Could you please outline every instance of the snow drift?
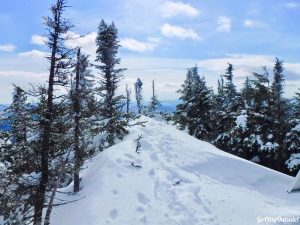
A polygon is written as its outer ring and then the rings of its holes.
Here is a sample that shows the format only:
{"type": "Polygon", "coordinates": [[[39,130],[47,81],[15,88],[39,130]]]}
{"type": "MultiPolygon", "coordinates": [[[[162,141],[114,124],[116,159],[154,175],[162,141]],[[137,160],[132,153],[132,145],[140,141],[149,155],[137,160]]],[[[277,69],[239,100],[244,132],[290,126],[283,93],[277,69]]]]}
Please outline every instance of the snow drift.
{"type": "MultiPolygon", "coordinates": [[[[196,139],[170,125],[144,117],[140,120],[147,120],[146,127],[136,126],[130,129],[130,134],[120,143],[99,154],[84,165],[84,169],[81,175],[83,188],[77,195],[58,194],[57,204],[60,200],[77,201],[57,207],[53,210],[51,225],[140,225],[145,224],[158,225],[253,225],[261,222],[260,218],[269,217],[291,217],[300,215],[300,194],[291,195],[287,193],[293,178],[226,153],[207,143],[196,139]],[[140,154],[136,153],[137,137],[142,134],[140,154]]],[[[60,191],[67,192],[72,190],[72,184],[60,191]]]]}

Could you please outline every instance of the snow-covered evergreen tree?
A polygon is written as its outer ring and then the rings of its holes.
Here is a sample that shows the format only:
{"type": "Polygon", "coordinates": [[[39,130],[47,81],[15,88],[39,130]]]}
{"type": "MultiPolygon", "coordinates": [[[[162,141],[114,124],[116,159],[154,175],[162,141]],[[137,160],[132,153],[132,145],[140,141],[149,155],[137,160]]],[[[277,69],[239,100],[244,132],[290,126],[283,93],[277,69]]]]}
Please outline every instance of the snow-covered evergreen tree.
{"type": "Polygon", "coordinates": [[[238,115],[243,105],[242,100],[240,94],[236,89],[236,87],[233,82],[233,71],[234,69],[232,64],[228,63],[228,66],[223,77],[225,78],[225,82],[222,88],[222,95],[215,107],[217,117],[215,120],[216,128],[219,134],[214,142],[218,147],[225,151],[230,152],[232,151],[232,146],[234,142],[233,138],[231,135],[231,129],[235,127],[235,122],[238,115]]]}
{"type": "Polygon", "coordinates": [[[100,71],[101,77],[100,84],[101,86],[100,91],[100,95],[102,99],[101,115],[103,119],[103,123],[102,125],[107,135],[106,140],[110,146],[115,143],[116,138],[122,138],[127,131],[125,128],[127,122],[125,113],[122,111],[123,103],[124,96],[120,95],[116,93],[119,83],[123,77],[122,72],[125,70],[116,67],[120,64],[120,58],[117,57],[119,47],[118,32],[116,27],[114,23],[108,24],[102,19],[98,27],[98,31],[96,39],[97,50],[96,51],[96,62],[101,64],[96,66],[100,71]]]}
{"type": "Polygon", "coordinates": [[[284,141],[284,145],[288,155],[288,158],[286,162],[285,162],[288,169],[290,171],[295,175],[298,171],[300,167],[300,93],[296,93],[295,100],[295,111],[293,116],[290,122],[291,127],[289,131],[286,133],[284,141]]]}
{"type": "Polygon", "coordinates": [[[75,77],[71,90],[72,110],[71,114],[75,115],[74,116],[74,142],[73,146],[74,152],[74,192],[78,192],[80,189],[80,180],[79,173],[84,161],[89,155],[89,151],[88,146],[92,139],[90,128],[93,124],[90,118],[97,113],[93,109],[94,98],[93,77],[89,68],[89,62],[88,57],[82,54],[81,54],[80,47],[77,52],[77,59],[75,71],[75,77]]]}
{"type": "Polygon", "coordinates": [[[135,96],[137,104],[138,114],[141,114],[143,110],[142,99],[143,101],[143,92],[142,94],[143,87],[143,83],[139,77],[135,83],[134,82],[135,92],[135,96]]]}
{"type": "Polygon", "coordinates": [[[271,87],[271,94],[272,96],[271,107],[273,115],[273,124],[272,131],[273,129],[274,140],[278,146],[278,150],[275,156],[275,165],[273,168],[280,170],[281,168],[285,168],[284,162],[287,156],[286,152],[283,146],[283,141],[288,130],[289,126],[287,121],[286,106],[286,101],[283,97],[284,89],[284,73],[283,75],[284,68],[283,66],[284,62],[276,57],[275,64],[273,70],[273,81],[271,87]]]}
{"type": "Polygon", "coordinates": [[[187,76],[185,81],[180,90],[178,91],[181,95],[180,99],[181,103],[177,105],[176,114],[176,122],[181,126],[181,130],[187,128],[190,134],[200,139],[208,140],[210,129],[209,123],[210,119],[211,100],[212,94],[211,90],[207,87],[204,78],[199,77],[198,67],[196,66],[188,70],[187,76]]]}
{"type": "Polygon", "coordinates": [[[41,140],[41,147],[37,155],[39,160],[39,167],[40,177],[34,197],[34,212],[33,225],[42,225],[43,210],[47,201],[46,194],[47,190],[51,184],[52,180],[55,180],[55,172],[53,175],[52,171],[57,169],[56,160],[64,155],[64,151],[66,151],[69,142],[64,140],[69,129],[66,125],[66,109],[62,107],[62,103],[63,99],[59,97],[61,93],[59,94],[56,87],[60,87],[61,91],[69,83],[70,69],[72,66],[71,58],[73,53],[70,49],[66,48],[65,43],[69,38],[68,34],[73,25],[68,19],[64,18],[64,13],[67,7],[67,3],[66,0],[56,0],[55,4],[50,8],[51,16],[45,17],[44,21],[47,31],[47,45],[50,53],[47,58],[50,64],[49,69],[48,85],[46,89],[47,93],[45,100],[45,105],[43,114],[40,116],[41,140]]]}
{"type": "Polygon", "coordinates": [[[37,168],[36,153],[30,144],[30,140],[32,137],[32,127],[33,121],[30,113],[31,107],[27,102],[27,95],[23,89],[15,85],[13,97],[13,102],[5,111],[5,115],[1,118],[10,124],[11,128],[6,132],[1,132],[1,141],[0,145],[1,154],[0,161],[5,168],[5,171],[3,172],[4,178],[2,182],[0,182],[0,191],[1,189],[0,197],[1,207],[3,207],[3,211],[5,224],[21,223],[20,224],[26,223],[28,218],[32,216],[30,212],[33,205],[33,195],[37,178],[30,178],[29,175],[33,175],[37,168]]]}
{"type": "Polygon", "coordinates": [[[148,113],[150,116],[154,116],[154,113],[155,115],[157,109],[161,104],[159,100],[158,99],[157,92],[156,94],[155,83],[153,79],[152,84],[152,94],[148,108],[148,113]]]}

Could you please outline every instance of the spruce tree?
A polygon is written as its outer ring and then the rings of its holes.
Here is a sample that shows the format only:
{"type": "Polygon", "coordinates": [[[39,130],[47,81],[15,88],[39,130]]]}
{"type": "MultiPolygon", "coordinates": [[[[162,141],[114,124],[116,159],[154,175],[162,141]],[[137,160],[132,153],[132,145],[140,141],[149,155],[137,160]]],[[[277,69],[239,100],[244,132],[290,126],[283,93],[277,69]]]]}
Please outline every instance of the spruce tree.
{"type": "Polygon", "coordinates": [[[283,97],[284,89],[284,76],[283,72],[284,70],[283,61],[276,58],[275,63],[273,70],[273,81],[271,86],[272,104],[271,108],[273,113],[273,128],[274,140],[278,146],[279,146],[275,156],[275,169],[279,170],[285,167],[283,163],[284,159],[286,159],[287,155],[286,151],[283,147],[283,141],[285,137],[285,134],[289,128],[288,129],[288,124],[286,120],[285,108],[286,102],[283,97]]]}
{"type": "Polygon", "coordinates": [[[118,95],[116,93],[119,83],[123,77],[122,72],[125,70],[116,67],[120,64],[120,58],[117,57],[119,46],[118,33],[117,29],[114,24],[115,23],[108,24],[102,19],[98,27],[98,31],[96,39],[96,43],[97,47],[96,52],[96,62],[101,63],[95,67],[99,69],[101,75],[100,86],[101,84],[100,94],[103,99],[101,111],[101,115],[105,124],[102,125],[107,133],[107,137],[106,139],[109,145],[115,144],[115,138],[122,138],[127,131],[125,128],[126,124],[125,114],[122,111],[123,104],[121,103],[125,96],[118,95]]]}
{"type": "Polygon", "coordinates": [[[134,82],[135,90],[135,95],[137,104],[138,114],[141,114],[143,110],[142,99],[143,101],[143,96],[142,92],[143,88],[143,83],[139,77],[135,83],[134,82]]]}
{"type": "Polygon", "coordinates": [[[128,87],[128,84],[126,84],[126,90],[125,88],[126,94],[126,112],[127,122],[128,122],[130,117],[131,117],[130,113],[130,109],[131,95],[131,91],[128,87]]]}
{"type": "Polygon", "coordinates": [[[40,155],[40,166],[41,176],[38,187],[36,191],[34,206],[34,214],[33,225],[41,225],[42,223],[43,209],[45,205],[47,186],[49,179],[49,164],[50,160],[49,158],[50,154],[54,154],[55,150],[52,141],[58,142],[57,137],[61,137],[61,135],[54,135],[61,128],[64,121],[59,116],[62,111],[55,106],[55,100],[57,100],[55,96],[55,85],[63,86],[67,84],[68,73],[66,72],[69,67],[70,69],[71,64],[69,60],[71,51],[64,46],[64,41],[68,39],[68,35],[67,34],[73,26],[69,21],[63,17],[64,12],[67,7],[66,0],[57,0],[55,4],[50,8],[51,16],[44,19],[48,31],[47,38],[47,45],[50,51],[50,55],[47,57],[50,64],[47,92],[45,113],[44,114],[42,124],[42,135],[41,148],[39,153],[40,155]],[[61,121],[58,123],[54,123],[54,116],[58,118],[61,121]]]}
{"type": "Polygon", "coordinates": [[[285,163],[287,167],[288,170],[292,172],[292,175],[296,175],[300,167],[300,162],[299,164],[300,156],[300,93],[296,93],[294,106],[295,104],[295,110],[290,121],[290,128],[286,134],[285,136],[284,143],[285,148],[288,155],[287,158],[288,158],[285,163]]]}
{"type": "MultiPolygon", "coordinates": [[[[225,80],[222,90],[222,97],[219,101],[219,104],[216,104],[215,107],[217,118],[215,118],[215,122],[218,135],[213,142],[216,146],[225,151],[229,152],[234,151],[232,148],[234,142],[231,130],[235,127],[236,123],[235,122],[237,117],[240,113],[243,106],[243,103],[240,94],[236,89],[236,87],[233,82],[233,73],[234,69],[232,64],[228,63],[228,66],[223,76],[225,80]]],[[[237,154],[235,151],[231,153],[237,154]]]]}
{"type": "Polygon", "coordinates": [[[148,107],[150,115],[154,116],[155,112],[161,103],[160,102],[158,99],[158,97],[156,93],[155,87],[155,83],[153,79],[152,84],[152,95],[150,101],[149,107],[148,107]]]}
{"type": "Polygon", "coordinates": [[[0,147],[1,153],[0,161],[3,161],[6,165],[6,171],[4,175],[6,176],[0,186],[2,190],[0,196],[0,201],[3,208],[3,212],[5,224],[18,223],[22,224],[27,223],[29,218],[31,218],[31,208],[33,205],[33,194],[36,187],[34,183],[28,179],[29,175],[33,175],[38,168],[36,160],[36,152],[34,152],[29,140],[32,139],[32,123],[33,123],[30,111],[31,107],[27,102],[27,95],[23,89],[17,86],[14,86],[13,102],[5,111],[6,116],[1,117],[3,120],[10,124],[11,128],[5,132],[1,132],[1,139],[3,140],[0,147]]]}
{"type": "Polygon", "coordinates": [[[253,89],[251,83],[251,82],[248,76],[247,75],[246,80],[242,89],[241,90],[241,96],[243,101],[245,105],[244,104],[245,108],[246,108],[250,106],[251,106],[252,102],[253,89]]]}
{"type": "Polygon", "coordinates": [[[181,126],[181,130],[187,128],[190,134],[200,139],[208,140],[210,133],[210,128],[209,123],[210,119],[211,99],[211,91],[206,85],[204,78],[200,78],[197,65],[196,66],[188,70],[187,76],[185,81],[178,93],[182,94],[180,98],[181,103],[177,105],[175,115],[177,123],[181,126]]]}
{"type": "Polygon", "coordinates": [[[70,95],[72,102],[72,110],[71,114],[74,115],[74,153],[74,192],[78,192],[80,189],[80,179],[79,175],[80,169],[84,161],[89,156],[89,152],[93,149],[88,149],[88,145],[92,138],[91,134],[93,133],[91,129],[94,125],[91,119],[96,113],[93,106],[94,102],[94,91],[93,84],[94,86],[93,77],[89,68],[90,64],[87,56],[81,54],[80,47],[77,51],[77,60],[75,70],[75,77],[72,86],[70,95]],[[87,138],[87,133],[89,135],[87,138]]]}

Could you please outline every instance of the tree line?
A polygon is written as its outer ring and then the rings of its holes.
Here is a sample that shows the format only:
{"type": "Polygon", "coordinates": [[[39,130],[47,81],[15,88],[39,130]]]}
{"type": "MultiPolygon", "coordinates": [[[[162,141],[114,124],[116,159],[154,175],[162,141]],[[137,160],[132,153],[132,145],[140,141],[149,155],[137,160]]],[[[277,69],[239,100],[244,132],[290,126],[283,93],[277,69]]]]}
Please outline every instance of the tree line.
{"type": "Polygon", "coordinates": [[[186,129],[190,135],[203,140],[208,141],[215,145],[222,150],[287,174],[294,175],[298,172],[300,163],[300,93],[297,93],[293,99],[284,98],[284,62],[276,58],[273,69],[272,80],[267,67],[262,67],[261,73],[253,73],[251,77],[247,77],[242,89],[238,91],[233,81],[234,73],[234,66],[229,63],[225,72],[218,81],[218,89],[216,94],[207,86],[205,78],[200,76],[198,67],[196,66],[188,70],[186,78],[179,91],[180,95],[180,101],[172,118],[180,129],[186,129]]]}
{"type": "MultiPolygon", "coordinates": [[[[10,130],[0,130],[0,216],[4,217],[4,223],[8,225],[17,224],[49,225],[51,212],[53,207],[59,205],[55,200],[58,188],[66,186],[73,181],[74,187],[73,192],[77,193],[81,189],[79,173],[85,160],[94,155],[94,153],[112,145],[128,133],[127,127],[134,116],[129,110],[130,98],[130,91],[127,86],[125,96],[117,94],[118,86],[123,76],[124,68],[119,68],[120,60],[117,55],[119,48],[118,32],[114,23],[108,24],[102,19],[99,24],[96,40],[96,57],[95,62],[91,63],[89,57],[82,53],[80,46],[72,49],[66,47],[65,42],[73,38],[69,32],[75,27],[64,15],[68,7],[66,0],[58,0],[50,7],[50,16],[44,18],[44,23],[47,33],[47,39],[46,44],[49,50],[47,57],[49,65],[49,74],[47,84],[34,86],[27,90],[15,85],[12,104],[1,115],[1,122],[9,124],[10,130]],[[95,67],[99,74],[93,75],[91,68],[95,67]]],[[[136,96],[141,102],[141,85],[137,89],[136,96]]]]}
{"type": "MultiPolygon", "coordinates": [[[[42,85],[34,86],[26,90],[14,84],[13,101],[0,116],[0,123],[9,125],[10,129],[0,130],[0,220],[3,216],[5,225],[29,224],[38,225],[49,225],[52,208],[66,202],[57,203],[56,196],[58,189],[66,186],[73,182],[73,193],[77,193],[82,188],[79,174],[85,160],[91,157],[96,153],[114,144],[128,133],[130,122],[138,116],[130,111],[131,91],[127,84],[125,96],[116,94],[125,69],[119,67],[121,59],[117,57],[120,46],[118,38],[118,31],[114,23],[109,24],[102,19],[99,24],[96,40],[96,59],[92,64],[88,55],[83,54],[80,46],[72,49],[66,47],[65,42],[74,38],[69,33],[74,27],[71,21],[64,17],[65,11],[69,7],[66,0],[57,0],[50,8],[50,16],[44,18],[44,25],[47,32],[45,45],[49,48],[47,58],[49,65],[49,74],[47,83],[42,85]],[[98,75],[93,75],[92,68],[96,68],[98,75]]],[[[159,103],[153,80],[152,84],[152,97],[148,107],[143,106],[142,86],[143,82],[138,78],[134,85],[137,104],[138,114],[154,115],[159,103]]]]}

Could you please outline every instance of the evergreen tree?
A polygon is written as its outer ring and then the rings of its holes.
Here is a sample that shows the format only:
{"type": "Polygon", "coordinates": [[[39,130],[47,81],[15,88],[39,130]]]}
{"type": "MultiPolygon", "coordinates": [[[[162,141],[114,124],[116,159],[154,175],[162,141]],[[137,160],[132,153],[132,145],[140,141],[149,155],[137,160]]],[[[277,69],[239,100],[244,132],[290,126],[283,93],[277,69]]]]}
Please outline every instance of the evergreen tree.
{"type": "Polygon", "coordinates": [[[181,129],[188,128],[189,134],[195,136],[196,138],[208,140],[210,128],[209,125],[210,118],[211,100],[211,91],[207,87],[204,78],[200,78],[198,71],[198,67],[197,66],[190,69],[187,74],[187,77],[182,87],[178,92],[181,93],[181,98],[180,96],[181,103],[177,105],[176,114],[177,121],[180,125],[181,129]]]}
{"type": "Polygon", "coordinates": [[[36,155],[30,144],[29,139],[32,139],[31,133],[32,133],[32,122],[30,111],[30,106],[27,102],[27,96],[22,88],[14,86],[13,103],[4,111],[7,116],[3,116],[3,120],[10,124],[11,128],[5,134],[1,132],[1,140],[7,140],[0,144],[1,155],[0,160],[6,163],[6,171],[4,175],[7,175],[2,184],[0,184],[0,188],[3,188],[0,197],[0,201],[3,208],[3,212],[5,224],[9,224],[26,223],[31,216],[30,212],[33,204],[33,193],[35,189],[35,185],[28,179],[29,174],[33,174],[36,170],[38,166],[35,160],[36,155]]]}
{"type": "Polygon", "coordinates": [[[283,89],[284,77],[283,73],[284,69],[283,65],[283,61],[282,61],[277,58],[276,59],[273,71],[274,76],[273,78],[273,82],[271,88],[273,100],[273,107],[275,115],[275,116],[279,122],[280,121],[284,115],[283,113],[282,102],[283,98],[282,96],[284,92],[283,89]]]}
{"type": "Polygon", "coordinates": [[[233,82],[233,71],[234,69],[232,64],[228,63],[228,66],[223,76],[225,79],[225,83],[222,89],[222,96],[218,99],[219,101],[215,105],[215,109],[217,117],[215,119],[215,128],[217,131],[218,136],[213,142],[216,146],[225,151],[234,153],[232,147],[234,142],[232,134],[232,129],[236,126],[235,122],[237,117],[242,109],[243,103],[241,98],[240,93],[237,92],[236,87],[233,82]]]}
{"type": "Polygon", "coordinates": [[[253,89],[249,77],[246,77],[246,80],[242,89],[241,90],[241,96],[246,108],[250,106],[251,106],[252,102],[253,89]]]}
{"type": "Polygon", "coordinates": [[[115,68],[120,64],[120,58],[117,57],[119,46],[120,48],[118,37],[117,38],[118,33],[117,29],[114,24],[115,23],[108,24],[102,19],[98,27],[98,31],[96,39],[97,50],[96,51],[96,62],[100,62],[100,65],[96,66],[100,71],[101,75],[101,79],[100,83],[101,85],[100,94],[103,99],[103,105],[101,111],[101,115],[105,123],[103,124],[104,128],[107,133],[107,141],[109,145],[114,144],[116,138],[122,138],[127,131],[125,128],[126,124],[125,114],[122,111],[122,100],[124,97],[116,94],[117,89],[118,85],[122,78],[122,73],[125,69],[119,69],[115,68]]]}
{"type": "Polygon", "coordinates": [[[279,170],[286,167],[283,163],[287,156],[287,154],[283,146],[283,141],[287,132],[289,128],[286,119],[285,109],[286,103],[285,99],[283,97],[284,90],[283,87],[284,81],[284,77],[283,70],[284,72],[283,62],[276,57],[275,64],[273,70],[273,81],[271,86],[272,104],[271,108],[273,113],[273,128],[274,140],[277,144],[279,146],[275,156],[275,168],[279,170]]]}
{"type": "Polygon", "coordinates": [[[296,102],[295,113],[294,113],[296,118],[300,118],[300,88],[298,93],[297,91],[295,98],[296,102]]]}
{"type": "Polygon", "coordinates": [[[80,189],[80,180],[79,175],[80,169],[84,161],[89,155],[89,151],[93,150],[88,148],[89,142],[91,142],[92,136],[91,137],[92,132],[91,127],[93,127],[93,120],[91,120],[91,117],[95,116],[96,112],[93,108],[97,107],[93,105],[95,101],[94,99],[93,76],[89,68],[90,64],[87,56],[81,54],[80,47],[77,51],[77,59],[75,71],[75,77],[72,83],[71,93],[70,94],[72,102],[72,110],[71,114],[74,115],[74,153],[74,192],[78,192],[80,189]],[[89,137],[86,135],[89,134],[89,137]]]}
{"type": "Polygon", "coordinates": [[[256,112],[261,112],[266,113],[270,112],[270,108],[271,94],[269,84],[269,74],[266,67],[262,67],[263,72],[262,74],[258,73],[253,73],[254,78],[251,83],[253,83],[255,88],[254,87],[253,100],[253,107],[256,112]]]}
{"type": "Polygon", "coordinates": [[[288,155],[287,159],[285,163],[288,169],[288,170],[292,172],[292,175],[296,175],[300,167],[300,162],[299,164],[300,156],[300,93],[296,93],[295,100],[296,100],[294,104],[295,106],[295,110],[290,122],[290,128],[288,132],[287,132],[285,136],[284,143],[285,148],[288,155]]]}
{"type": "Polygon", "coordinates": [[[71,64],[69,59],[71,56],[72,51],[71,51],[65,47],[64,42],[68,39],[68,35],[66,35],[73,26],[70,21],[64,18],[63,15],[66,8],[66,0],[57,0],[55,4],[50,8],[52,16],[44,18],[48,33],[47,38],[47,45],[51,52],[48,58],[50,65],[48,84],[45,110],[42,123],[41,149],[39,150],[41,176],[38,187],[36,191],[34,206],[34,214],[33,225],[41,225],[42,223],[43,209],[45,205],[46,192],[51,168],[49,166],[50,160],[49,155],[55,155],[55,146],[52,142],[57,143],[62,139],[57,139],[58,137],[62,137],[62,135],[57,135],[56,132],[61,133],[60,129],[65,121],[60,116],[62,111],[55,105],[55,100],[59,101],[55,96],[55,85],[63,86],[67,84],[69,73],[66,71],[70,68],[71,64]],[[55,116],[60,122],[54,122],[55,116]]]}
{"type": "Polygon", "coordinates": [[[138,114],[141,114],[143,109],[142,100],[143,100],[142,89],[143,83],[140,78],[138,78],[134,85],[135,87],[135,95],[137,104],[138,114]]]}
{"type": "Polygon", "coordinates": [[[155,83],[153,79],[152,84],[152,95],[149,106],[149,112],[151,116],[151,114],[153,115],[157,109],[160,104],[160,101],[158,100],[158,96],[157,96],[155,88],[155,83]]]}

